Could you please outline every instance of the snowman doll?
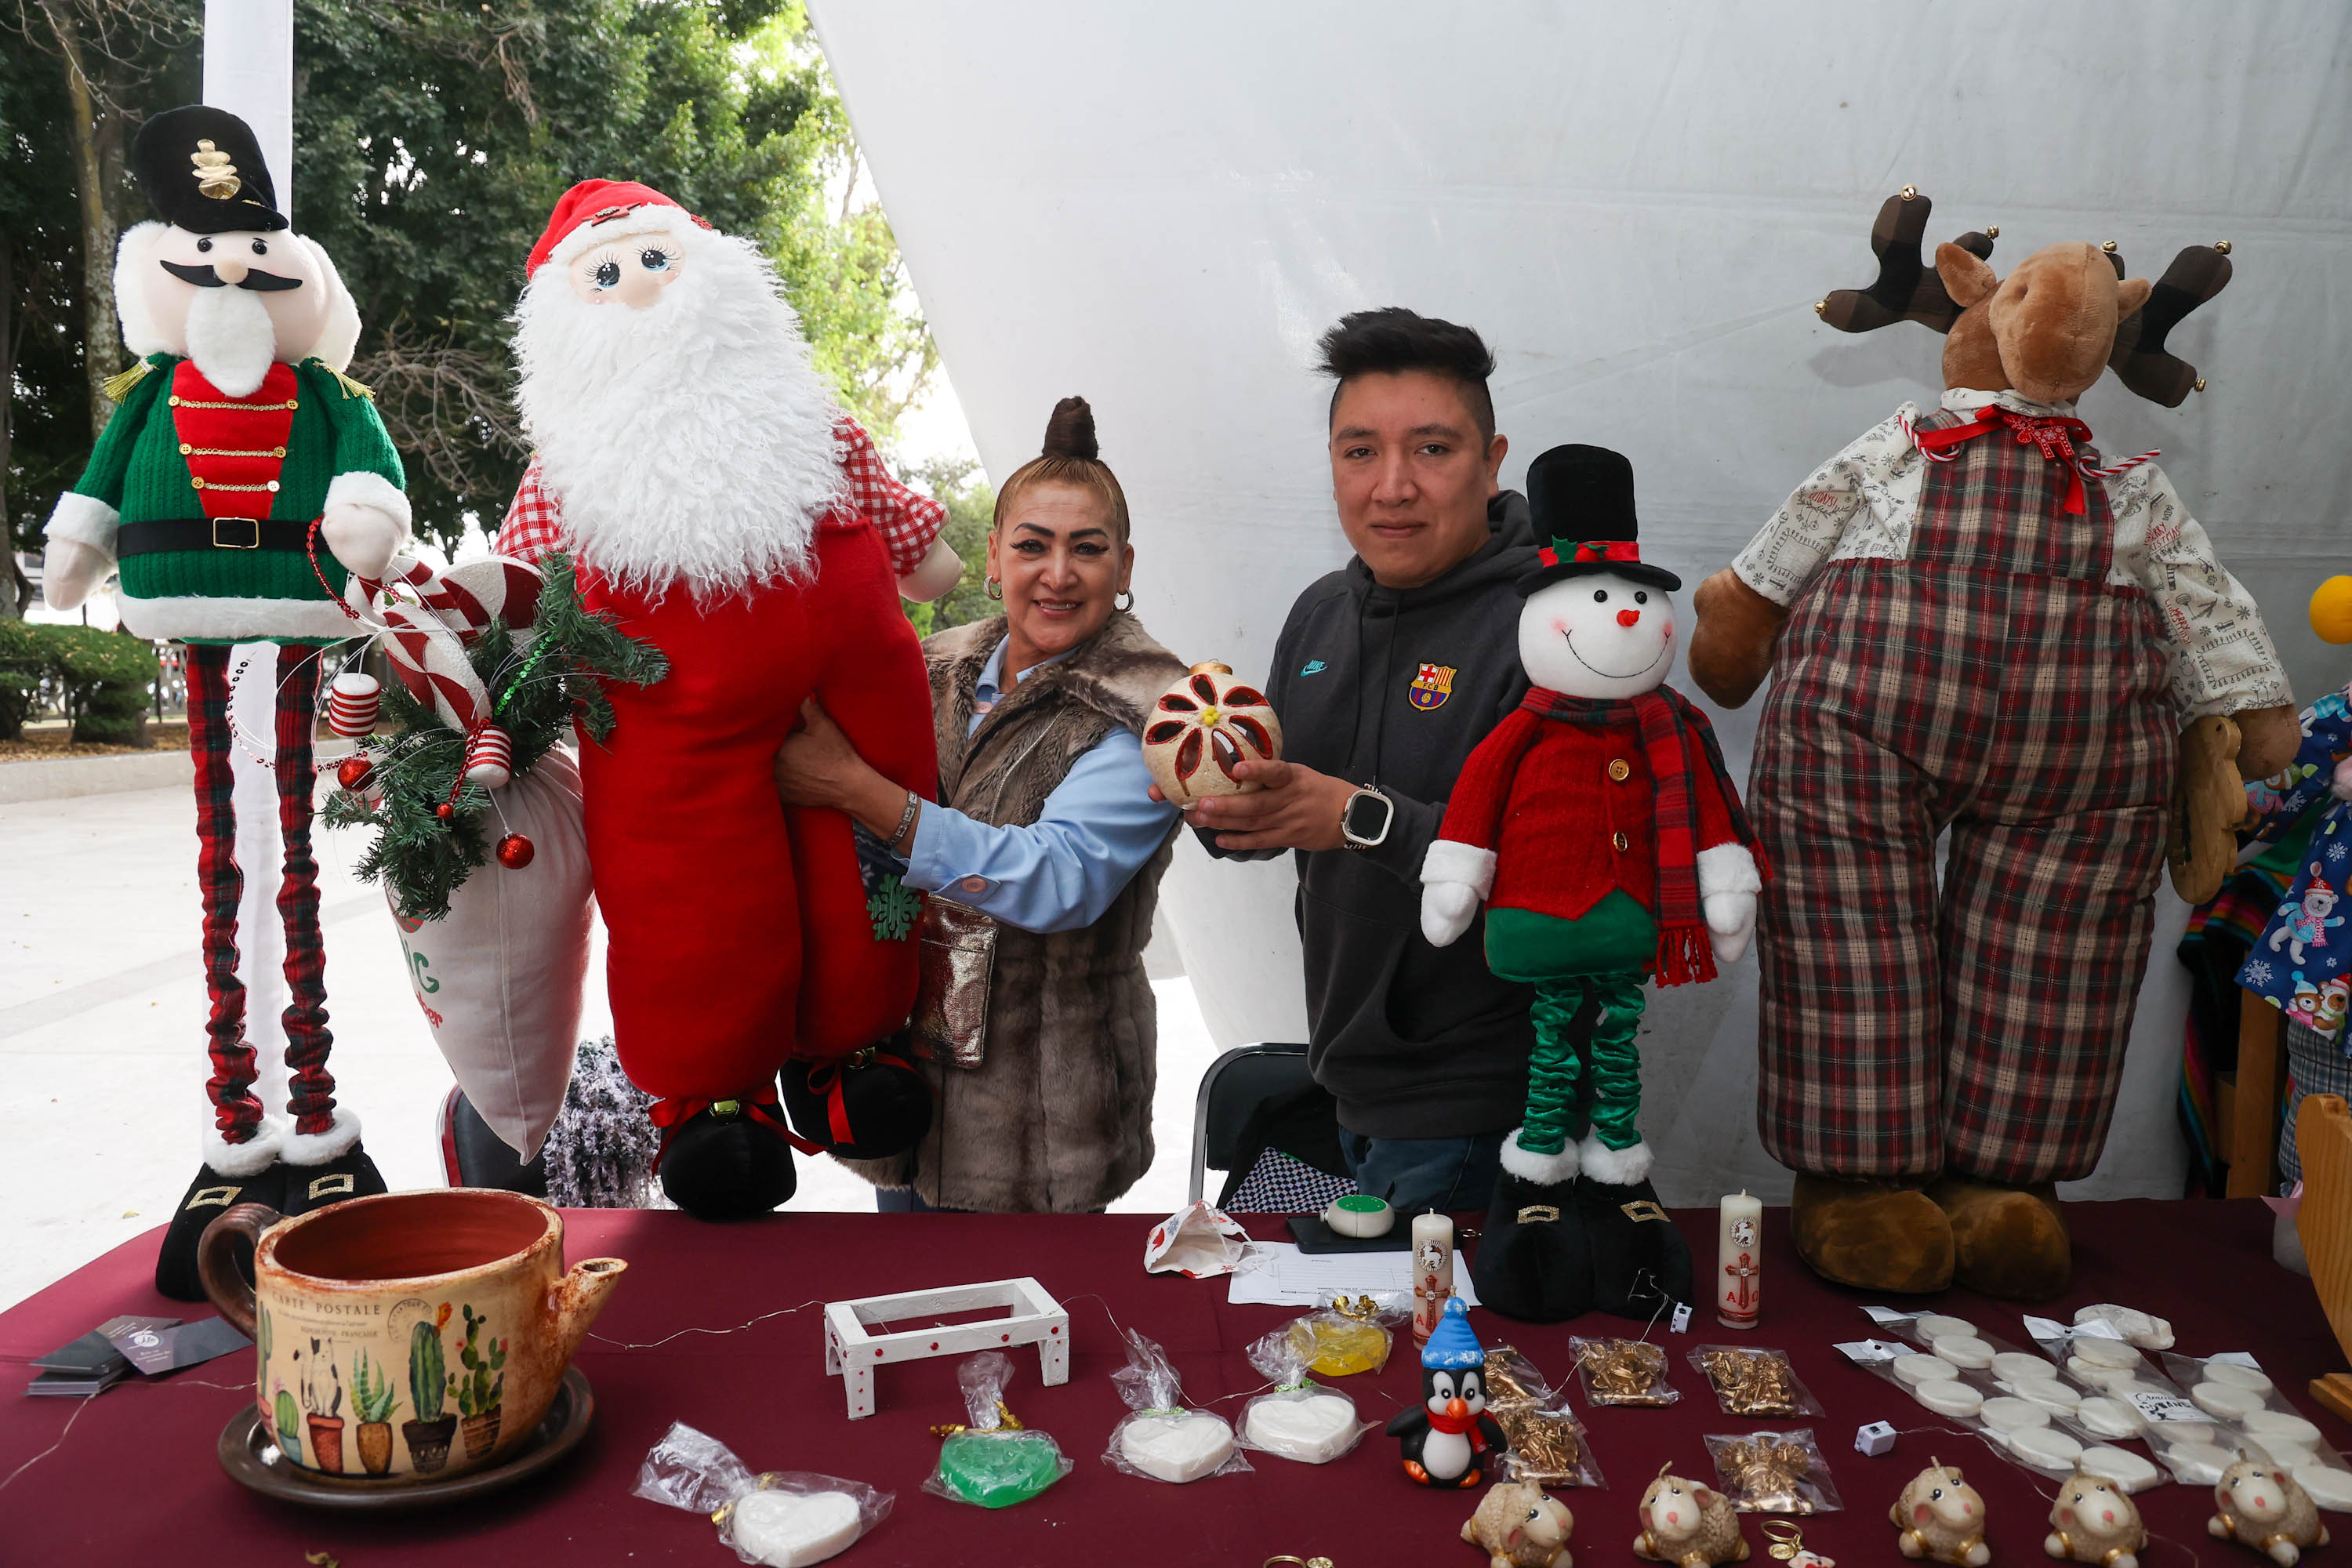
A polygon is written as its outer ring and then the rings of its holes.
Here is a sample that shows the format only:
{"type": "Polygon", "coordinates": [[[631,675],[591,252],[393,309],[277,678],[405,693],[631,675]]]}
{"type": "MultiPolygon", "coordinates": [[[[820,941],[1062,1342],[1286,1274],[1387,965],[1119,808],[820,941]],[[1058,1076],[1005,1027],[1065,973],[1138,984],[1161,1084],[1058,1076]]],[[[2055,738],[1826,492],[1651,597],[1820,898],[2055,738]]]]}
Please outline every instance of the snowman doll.
{"type": "Polygon", "coordinates": [[[1499,1455],[1508,1446],[1505,1432],[1486,1411],[1484,1375],[1486,1352],[1467,1323],[1464,1301],[1458,1297],[1448,1299],[1444,1313],[1422,1352],[1423,1402],[1393,1416],[1384,1430],[1399,1439],[1404,1471],[1412,1481],[1433,1488],[1474,1488],[1483,1481],[1482,1459],[1489,1452],[1499,1455]]]}
{"type": "Polygon", "coordinates": [[[1423,865],[1423,931],[1434,945],[1457,941],[1485,905],[1485,952],[1495,974],[1533,985],[1534,1046],[1523,1124],[1505,1141],[1501,1173],[1473,1272],[1482,1300],[1511,1316],[1559,1321],[1593,1309],[1640,1318],[1694,1298],[1691,1258],[1647,1181],[1653,1156],[1636,1127],[1640,1085],[1636,1035],[1646,978],[1664,985],[1706,981],[1748,949],[1761,885],[1753,837],[1706,717],[1663,682],[1675,659],[1674,574],[1640,561],[1630,463],[1598,447],[1561,446],[1535,459],[1527,477],[1543,564],[1520,582],[1519,651],[1533,689],[1471,755],[1423,865]]]}

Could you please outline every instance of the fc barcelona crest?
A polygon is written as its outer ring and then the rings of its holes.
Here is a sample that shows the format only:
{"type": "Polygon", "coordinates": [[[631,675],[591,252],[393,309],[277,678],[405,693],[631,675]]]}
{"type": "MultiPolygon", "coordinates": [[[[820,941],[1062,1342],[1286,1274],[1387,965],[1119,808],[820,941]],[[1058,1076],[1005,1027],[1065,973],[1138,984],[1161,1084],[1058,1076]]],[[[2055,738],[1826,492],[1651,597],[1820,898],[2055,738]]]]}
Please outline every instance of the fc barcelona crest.
{"type": "Polygon", "coordinates": [[[1426,710],[1441,707],[1450,696],[1456,668],[1422,662],[1408,691],[1409,700],[1415,708],[1426,710]]]}

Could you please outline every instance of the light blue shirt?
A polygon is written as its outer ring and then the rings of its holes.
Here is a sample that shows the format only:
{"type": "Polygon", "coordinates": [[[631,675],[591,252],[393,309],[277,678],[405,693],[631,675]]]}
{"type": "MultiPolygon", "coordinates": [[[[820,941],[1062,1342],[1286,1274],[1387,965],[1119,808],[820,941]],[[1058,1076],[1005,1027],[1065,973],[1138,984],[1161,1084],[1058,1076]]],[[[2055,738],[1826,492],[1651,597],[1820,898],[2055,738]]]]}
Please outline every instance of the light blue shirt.
{"type": "MultiPolygon", "coordinates": [[[[1021,930],[1046,932],[1082,929],[1099,919],[1134,876],[1157,852],[1177,818],[1178,807],[1149,798],[1151,781],[1137,734],[1118,727],[1076,760],[1045,800],[1037,822],[1028,826],[987,826],[948,805],[923,804],[903,879],[909,887],[947,896],[1021,930]]],[[[1006,643],[1001,640],[977,678],[971,730],[976,730],[1000,698],[1006,643]]],[[[1034,665],[1020,679],[1059,659],[1034,665]]]]}

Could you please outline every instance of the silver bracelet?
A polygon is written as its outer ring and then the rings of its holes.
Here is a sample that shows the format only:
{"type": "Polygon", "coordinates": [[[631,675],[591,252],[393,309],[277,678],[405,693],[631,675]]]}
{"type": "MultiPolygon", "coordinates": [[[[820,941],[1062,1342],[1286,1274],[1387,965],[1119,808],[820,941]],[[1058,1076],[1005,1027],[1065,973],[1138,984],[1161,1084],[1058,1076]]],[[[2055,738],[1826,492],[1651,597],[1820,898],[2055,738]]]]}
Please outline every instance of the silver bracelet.
{"type": "Polygon", "coordinates": [[[900,842],[904,839],[915,819],[919,807],[920,798],[916,792],[909,790],[907,796],[907,803],[897,828],[886,843],[886,849],[894,854],[898,853],[900,842]]]}

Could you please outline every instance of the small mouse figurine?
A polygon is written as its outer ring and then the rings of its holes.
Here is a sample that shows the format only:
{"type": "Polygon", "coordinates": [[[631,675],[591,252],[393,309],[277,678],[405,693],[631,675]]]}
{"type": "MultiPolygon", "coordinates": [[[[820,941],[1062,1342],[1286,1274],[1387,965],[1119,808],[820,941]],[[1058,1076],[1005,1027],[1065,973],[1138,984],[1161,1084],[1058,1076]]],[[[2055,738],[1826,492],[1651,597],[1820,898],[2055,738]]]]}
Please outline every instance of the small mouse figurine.
{"type": "Polygon", "coordinates": [[[1462,1531],[1463,1539],[1488,1553],[1490,1568],[1572,1568],[1572,1558],[1566,1544],[1573,1530],[1573,1518],[1567,1506],[1530,1483],[1503,1482],[1489,1490],[1462,1531]]]}
{"type": "Polygon", "coordinates": [[[1983,1539],[1985,1509],[1981,1496],[1965,1482],[1958,1467],[1944,1467],[1931,1456],[1931,1465],[1907,1483],[1889,1515],[1898,1532],[1898,1548],[1906,1558],[1927,1558],[1965,1568],[1983,1568],[1991,1555],[1983,1539]]]}
{"type": "Polygon", "coordinates": [[[2105,1568],[2137,1568],[2137,1553],[2145,1550],[2148,1536],[2136,1504],[2118,1482],[2078,1471],[2063,1485],[2050,1514],[2051,1531],[2043,1545],[2049,1556],[2105,1568]]]}
{"type": "Polygon", "coordinates": [[[1499,1424],[1486,1413],[1485,1352],[1466,1321],[1466,1307],[1459,1297],[1447,1299],[1440,1321],[1422,1351],[1423,1404],[1402,1411],[1389,1422],[1386,1431],[1400,1440],[1403,1468],[1409,1478],[1423,1486],[1471,1488],[1483,1482],[1481,1459],[1489,1450],[1500,1454],[1508,1445],[1499,1424]]]}
{"type": "Polygon", "coordinates": [[[2224,1472],[2215,1489],[2217,1513],[2208,1522],[2209,1532],[2218,1538],[2237,1541],[2267,1553],[2282,1568],[2295,1568],[2304,1549],[2328,1544],[2330,1537],[2308,1492],[2283,1468],[2242,1458],[2224,1472]]]}
{"type": "Polygon", "coordinates": [[[1644,1559],[1677,1564],[1679,1568],[1717,1568],[1719,1564],[1745,1562],[1750,1553],[1730,1499],[1713,1488],[1670,1473],[1671,1466],[1662,1470],[1644,1493],[1639,1512],[1643,1529],[1633,1543],[1634,1554],[1644,1559]]]}

